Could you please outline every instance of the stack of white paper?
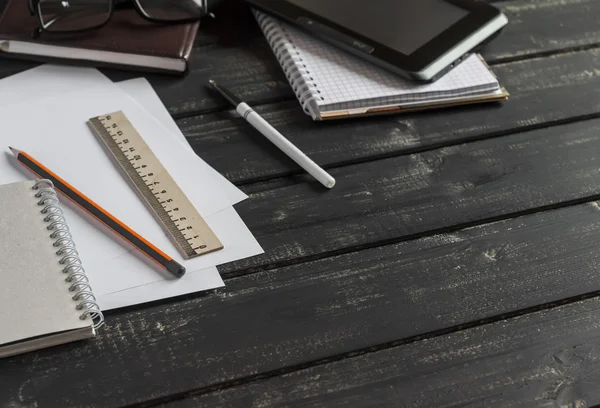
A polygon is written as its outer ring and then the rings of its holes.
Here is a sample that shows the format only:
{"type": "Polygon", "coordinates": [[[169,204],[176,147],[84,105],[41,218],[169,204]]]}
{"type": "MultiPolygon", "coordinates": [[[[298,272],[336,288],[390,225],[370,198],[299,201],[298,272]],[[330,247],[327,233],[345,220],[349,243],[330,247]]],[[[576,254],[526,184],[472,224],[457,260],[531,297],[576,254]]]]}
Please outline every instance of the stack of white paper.
{"type": "MultiPolygon", "coordinates": [[[[95,69],[44,65],[0,81],[0,121],[3,130],[0,134],[0,145],[15,147],[28,153],[186,267],[187,273],[182,279],[170,279],[158,273],[135,248],[115,239],[63,200],[67,220],[92,286],[102,309],[106,310],[224,286],[215,266],[262,253],[262,249],[232,206],[248,197],[197,156],[190,147],[149,83],[142,78],[115,84],[95,69]],[[222,242],[224,249],[192,259],[185,260],[96,139],[87,124],[89,118],[119,110],[123,111],[222,242]]],[[[31,174],[18,165],[8,152],[0,162],[0,185],[31,178],[31,174]]]]}

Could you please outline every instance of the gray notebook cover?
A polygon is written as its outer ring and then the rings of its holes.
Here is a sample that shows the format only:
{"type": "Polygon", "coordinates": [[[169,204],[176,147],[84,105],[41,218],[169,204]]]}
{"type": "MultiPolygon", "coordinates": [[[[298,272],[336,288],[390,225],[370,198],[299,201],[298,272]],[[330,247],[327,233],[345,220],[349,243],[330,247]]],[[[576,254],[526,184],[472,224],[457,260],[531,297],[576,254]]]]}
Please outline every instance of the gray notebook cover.
{"type": "Polygon", "coordinates": [[[51,238],[52,231],[48,231],[49,222],[43,220],[47,215],[41,213],[43,206],[39,205],[40,198],[34,197],[37,191],[32,189],[36,181],[29,181],[0,186],[0,328],[0,358],[37,349],[93,336],[95,334],[92,319],[81,320],[82,310],[77,309],[79,302],[73,299],[74,293],[69,291],[70,283],[65,282],[64,265],[60,264],[62,257],[56,253],[59,248],[52,245],[57,240],[51,238]]]}

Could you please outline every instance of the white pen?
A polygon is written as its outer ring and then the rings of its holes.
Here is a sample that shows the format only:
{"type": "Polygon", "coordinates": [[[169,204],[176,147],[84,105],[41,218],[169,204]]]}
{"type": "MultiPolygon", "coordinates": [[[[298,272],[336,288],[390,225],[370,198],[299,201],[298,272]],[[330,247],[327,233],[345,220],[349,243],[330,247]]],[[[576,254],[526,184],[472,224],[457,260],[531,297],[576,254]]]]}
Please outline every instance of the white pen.
{"type": "Polygon", "coordinates": [[[240,115],[256,129],[274,144],[283,152],[327,188],[332,188],[335,184],[335,179],[319,166],[287,139],[256,112],[247,104],[241,100],[230,91],[220,86],[214,80],[209,80],[210,84],[226,99],[235,107],[238,114],[240,115]]]}

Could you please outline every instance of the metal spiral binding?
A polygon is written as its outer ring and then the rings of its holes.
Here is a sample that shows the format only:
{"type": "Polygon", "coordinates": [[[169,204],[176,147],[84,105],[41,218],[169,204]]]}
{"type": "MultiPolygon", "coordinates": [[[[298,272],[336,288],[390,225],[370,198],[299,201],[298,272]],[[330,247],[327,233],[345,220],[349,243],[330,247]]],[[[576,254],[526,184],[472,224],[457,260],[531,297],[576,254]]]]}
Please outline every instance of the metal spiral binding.
{"type": "Polygon", "coordinates": [[[43,179],[36,182],[32,188],[37,191],[35,197],[39,200],[38,205],[43,207],[40,212],[46,216],[42,220],[48,224],[47,229],[51,232],[49,237],[54,240],[53,246],[57,249],[55,254],[60,257],[59,264],[63,266],[62,272],[66,275],[65,281],[69,284],[68,290],[73,294],[72,298],[77,304],[76,309],[81,311],[80,319],[84,320],[90,318],[93,322],[93,326],[96,330],[104,324],[104,319],[86,275],[62,211],[53,184],[50,180],[43,179]]]}
{"type": "Polygon", "coordinates": [[[263,29],[265,36],[284,71],[290,84],[296,95],[303,109],[309,114],[313,114],[311,102],[318,100],[324,100],[324,98],[318,95],[320,92],[317,85],[312,77],[296,47],[284,28],[273,22],[269,21],[265,15],[260,14],[255,11],[255,15],[259,24],[263,29]]]}

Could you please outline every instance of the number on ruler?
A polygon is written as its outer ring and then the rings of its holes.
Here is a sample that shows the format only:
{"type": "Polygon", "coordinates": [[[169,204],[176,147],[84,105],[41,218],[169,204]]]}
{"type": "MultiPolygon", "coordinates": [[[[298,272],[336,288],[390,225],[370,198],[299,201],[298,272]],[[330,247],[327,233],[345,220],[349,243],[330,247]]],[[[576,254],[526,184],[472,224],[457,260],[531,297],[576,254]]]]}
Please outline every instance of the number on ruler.
{"type": "Polygon", "coordinates": [[[137,188],[164,227],[187,257],[191,257],[222,248],[223,246],[210,228],[198,213],[157,159],[149,147],[121,111],[91,119],[90,121],[97,134],[105,143],[125,172],[137,188]]]}

